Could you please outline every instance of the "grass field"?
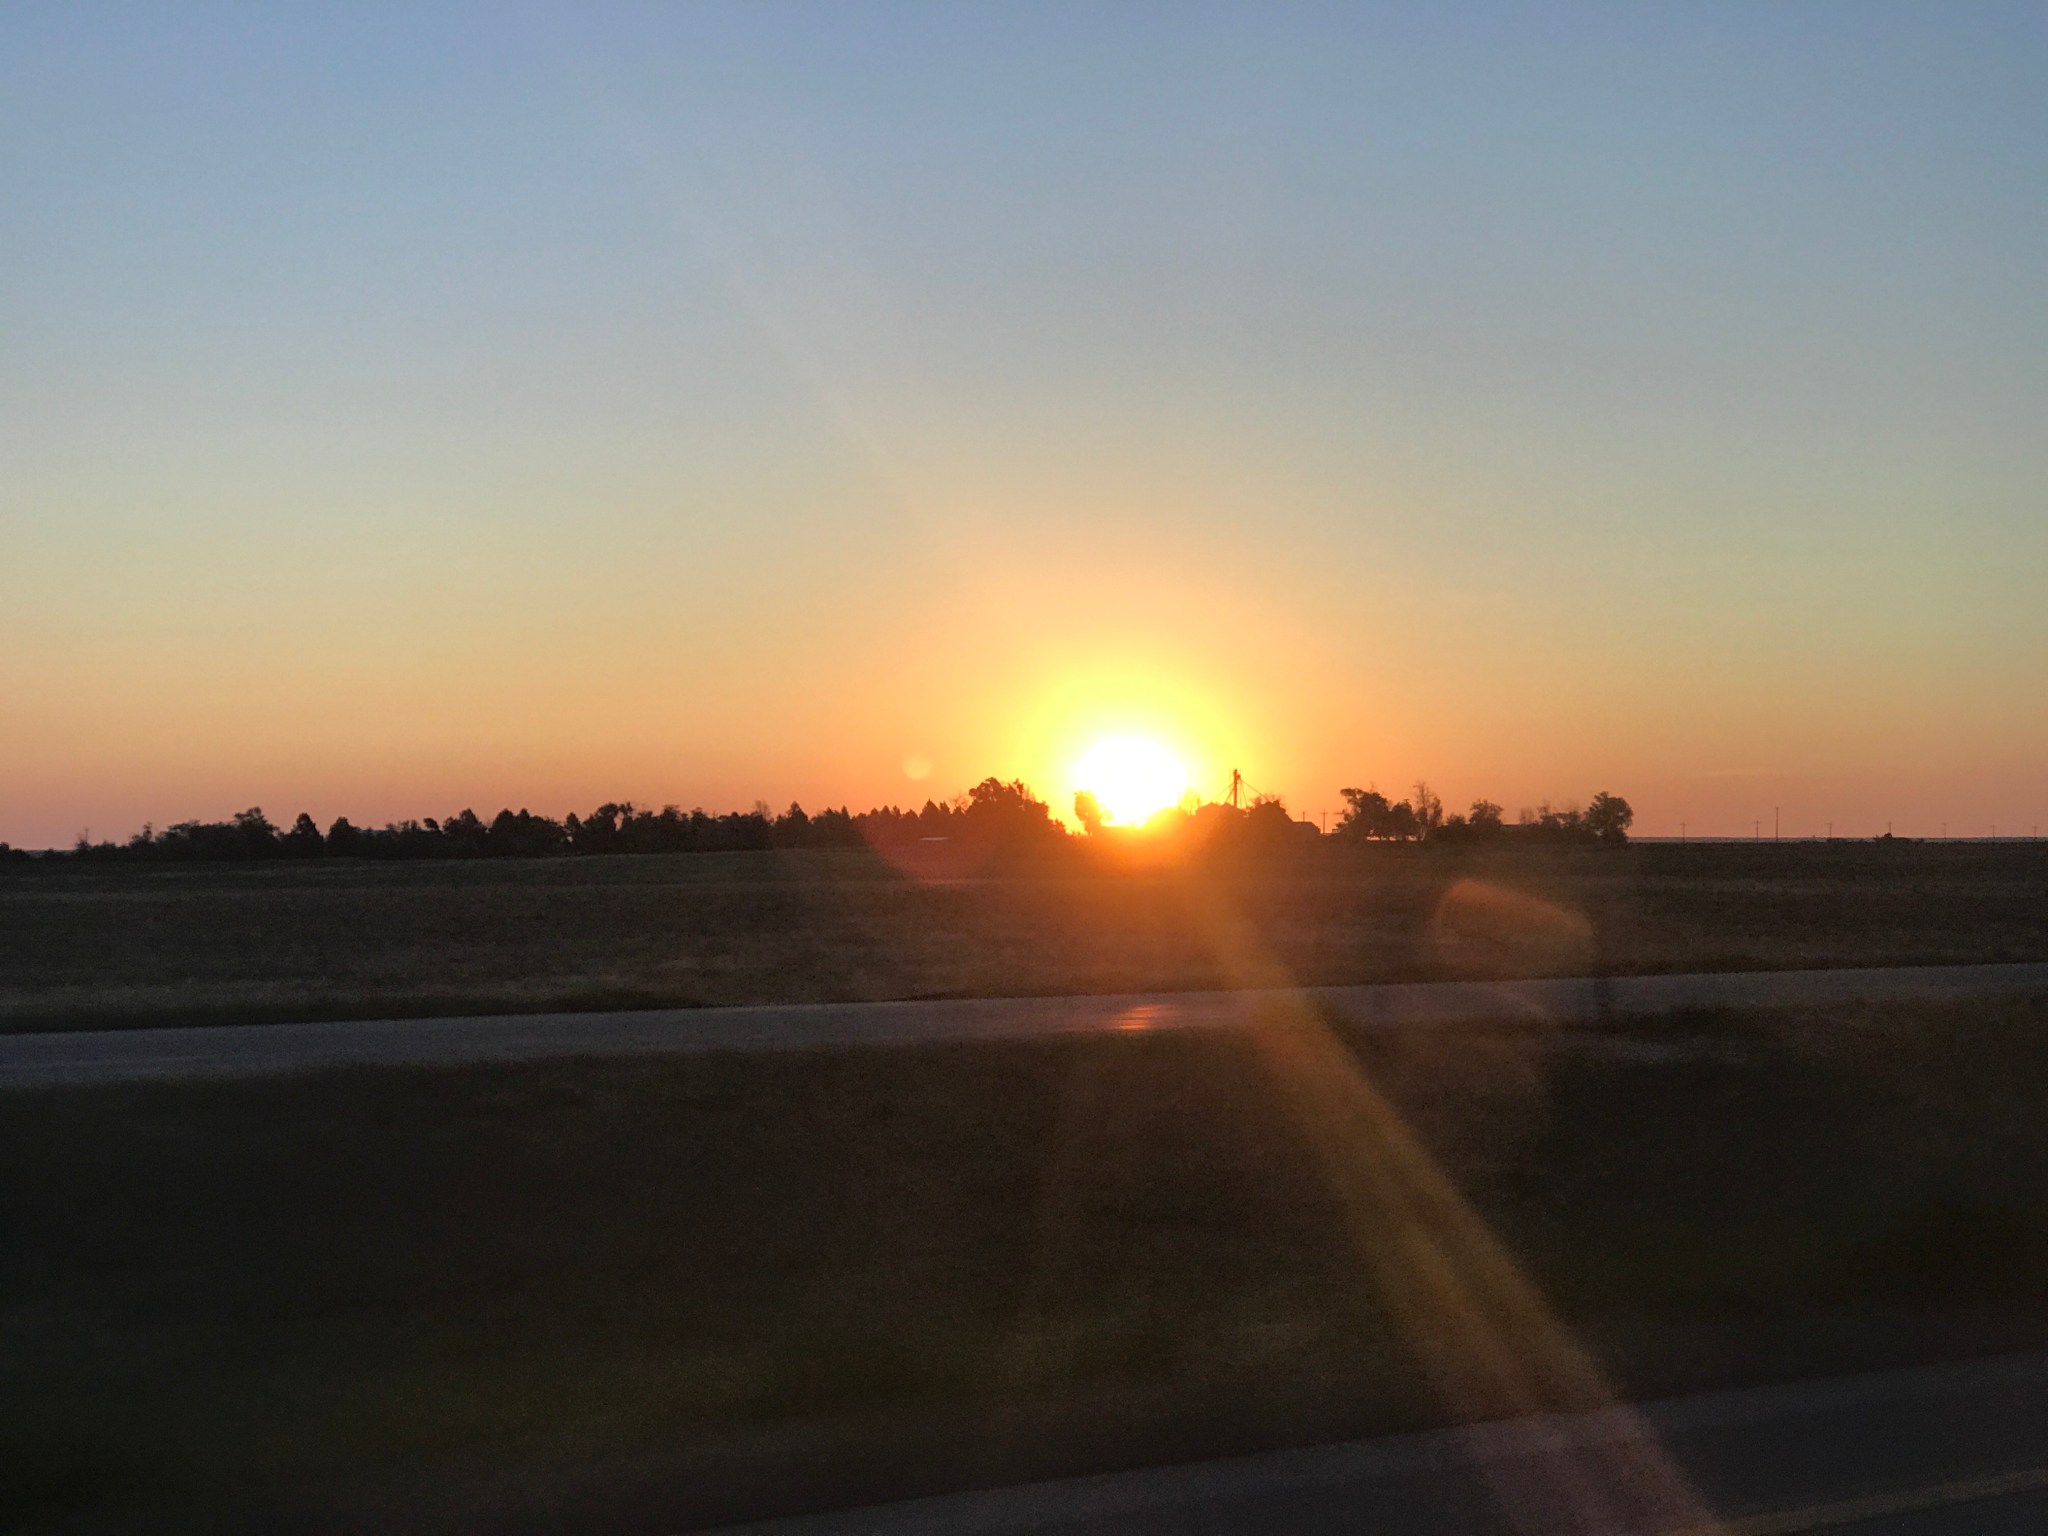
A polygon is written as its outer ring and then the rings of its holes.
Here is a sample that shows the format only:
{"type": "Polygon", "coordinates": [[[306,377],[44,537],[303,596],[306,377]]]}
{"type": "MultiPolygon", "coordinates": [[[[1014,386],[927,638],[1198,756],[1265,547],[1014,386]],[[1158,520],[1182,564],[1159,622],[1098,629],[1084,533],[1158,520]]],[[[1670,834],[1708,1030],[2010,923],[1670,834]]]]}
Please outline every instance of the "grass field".
{"type": "Polygon", "coordinates": [[[1219,906],[1298,982],[1332,984],[1456,975],[1759,968],[2048,958],[2048,845],[1641,845],[1617,853],[1531,850],[1517,855],[1402,847],[1313,849],[1283,865],[1209,872],[1067,869],[1001,878],[914,880],[866,852],[819,852],[405,865],[323,864],[225,868],[39,868],[0,872],[0,1029],[620,1007],[1202,988],[1228,983],[1209,921],[1219,906]]]}
{"type": "Polygon", "coordinates": [[[2048,1342],[2048,1001],[1697,1018],[1605,1031],[1499,1026],[1335,1036],[1319,1030],[438,1071],[368,1071],[264,1082],[20,1091],[0,1096],[0,1522],[17,1530],[672,1530],[714,1519],[1391,1429],[1587,1396],[1566,1355],[1581,1344],[1623,1391],[1643,1393],[2048,1342]],[[1529,1401],[1472,1396],[1472,1314],[1482,1343],[1528,1365],[1529,1401]]]}

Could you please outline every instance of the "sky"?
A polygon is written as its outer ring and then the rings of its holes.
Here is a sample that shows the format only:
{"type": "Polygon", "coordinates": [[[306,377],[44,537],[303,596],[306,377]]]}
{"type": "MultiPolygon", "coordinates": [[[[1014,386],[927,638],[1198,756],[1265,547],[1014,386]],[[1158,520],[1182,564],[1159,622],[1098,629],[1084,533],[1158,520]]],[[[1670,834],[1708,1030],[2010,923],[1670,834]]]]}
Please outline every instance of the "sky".
{"type": "Polygon", "coordinates": [[[1351,784],[1521,805],[1624,793],[1643,833],[1869,832],[2011,834],[2048,821],[2048,107],[2048,7],[2013,4],[1427,5],[63,5],[0,8],[0,839],[33,848],[254,806],[359,822],[523,806],[923,803],[990,775],[1024,777],[1066,812],[1082,752],[1105,732],[1157,737],[1213,796],[1232,770],[1314,816],[1351,784]]]}

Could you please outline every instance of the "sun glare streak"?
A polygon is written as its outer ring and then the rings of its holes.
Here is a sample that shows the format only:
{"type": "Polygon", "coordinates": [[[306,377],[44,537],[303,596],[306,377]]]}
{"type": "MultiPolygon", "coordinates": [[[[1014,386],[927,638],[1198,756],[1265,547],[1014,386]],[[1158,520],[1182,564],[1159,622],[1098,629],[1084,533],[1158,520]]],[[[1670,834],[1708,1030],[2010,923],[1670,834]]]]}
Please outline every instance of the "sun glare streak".
{"type": "Polygon", "coordinates": [[[1358,1261],[1369,1270],[1389,1312],[1452,1417],[1463,1424],[1497,1421],[1527,1454],[1485,1462],[1496,1499],[1515,1528],[1588,1532],[1677,1529],[1709,1536],[1724,1529],[1638,1412],[1621,1402],[1593,1359],[1339,1037],[1216,889],[1197,898],[1210,940],[1234,988],[1281,991],[1247,1032],[1251,1051],[1298,1118],[1340,1209],[1358,1261]],[[1595,1411],[1609,1423],[1605,1434],[1567,1444],[1540,1414],[1595,1411]]]}
{"type": "Polygon", "coordinates": [[[1138,827],[1159,811],[1178,804],[1189,788],[1189,776],[1183,763],[1161,743],[1147,736],[1121,735],[1098,739],[1075,765],[1074,778],[1079,788],[1093,795],[1110,824],[1138,827]]]}

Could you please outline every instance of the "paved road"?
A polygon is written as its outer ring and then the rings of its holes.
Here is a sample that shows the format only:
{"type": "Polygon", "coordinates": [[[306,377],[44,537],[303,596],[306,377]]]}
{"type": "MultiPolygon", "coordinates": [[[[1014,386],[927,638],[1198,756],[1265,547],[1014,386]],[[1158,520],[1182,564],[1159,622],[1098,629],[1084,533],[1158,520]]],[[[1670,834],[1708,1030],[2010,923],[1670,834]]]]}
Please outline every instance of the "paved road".
{"type": "MultiPolygon", "coordinates": [[[[347,1065],[450,1064],[570,1057],[771,1050],[1039,1037],[1110,1030],[1209,1029],[1243,1025],[1291,994],[1242,991],[812,1005],[70,1032],[0,1036],[0,1087],[276,1074],[347,1065]]],[[[1304,995],[1350,1019],[1389,1022],[1511,1017],[1579,1021],[1707,1008],[1820,1005],[1850,1002],[2048,992],[2048,963],[1405,984],[1309,989],[1304,995]]]]}
{"type": "Polygon", "coordinates": [[[1773,1388],[1720,1392],[1611,1412],[1563,1416],[1059,1482],[734,1528],[727,1536],[1239,1536],[1282,1532],[1290,1536],[1563,1536],[1567,1534],[1777,1536],[1823,1531],[1848,1536],[1991,1536],[2048,1531],[2048,1355],[2029,1355],[1773,1388]],[[1652,1460],[1672,1474],[1687,1507],[1660,1516],[1614,1507],[1641,1498],[1652,1460]]]}

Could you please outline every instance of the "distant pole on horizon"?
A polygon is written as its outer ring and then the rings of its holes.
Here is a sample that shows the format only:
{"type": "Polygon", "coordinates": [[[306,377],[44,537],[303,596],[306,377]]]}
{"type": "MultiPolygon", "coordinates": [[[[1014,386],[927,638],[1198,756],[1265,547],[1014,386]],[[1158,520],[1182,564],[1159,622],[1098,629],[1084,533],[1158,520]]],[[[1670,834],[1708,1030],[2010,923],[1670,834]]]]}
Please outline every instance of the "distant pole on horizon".
{"type": "Polygon", "coordinates": [[[1780,842],[1780,808],[1774,805],[1774,843],[1780,842]]]}
{"type": "Polygon", "coordinates": [[[1687,839],[1687,824],[1683,819],[1681,822],[1681,841],[1682,845],[1686,843],[1687,839]]]}
{"type": "Polygon", "coordinates": [[[1753,841],[1760,841],[1760,818],[1753,820],[1753,841]]]}
{"type": "Polygon", "coordinates": [[[1833,841],[1833,823],[1831,819],[1827,824],[1827,841],[1833,841]]]}

